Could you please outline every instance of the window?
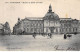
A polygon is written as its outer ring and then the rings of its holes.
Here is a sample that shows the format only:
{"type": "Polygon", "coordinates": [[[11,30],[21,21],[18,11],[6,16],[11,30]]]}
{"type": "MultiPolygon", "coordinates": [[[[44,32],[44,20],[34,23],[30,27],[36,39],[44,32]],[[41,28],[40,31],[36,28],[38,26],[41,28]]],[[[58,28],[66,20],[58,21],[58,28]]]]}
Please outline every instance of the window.
{"type": "Polygon", "coordinates": [[[27,32],[29,32],[29,29],[27,27],[27,32]]]}
{"type": "Polygon", "coordinates": [[[67,27],[66,30],[67,32],[67,27]]]}
{"type": "Polygon", "coordinates": [[[46,28],[46,32],[48,32],[48,28],[46,28]]]}
{"type": "Polygon", "coordinates": [[[58,32],[58,29],[56,27],[56,32],[58,32]]]}
{"type": "Polygon", "coordinates": [[[31,28],[31,32],[33,32],[33,28],[31,28]]]}
{"type": "Polygon", "coordinates": [[[34,28],[34,32],[36,32],[36,28],[34,28]]]}
{"type": "Polygon", "coordinates": [[[69,28],[69,32],[71,32],[71,28],[69,28]]]}
{"type": "Polygon", "coordinates": [[[62,32],[62,29],[60,29],[60,32],[62,32]]]}
{"type": "Polygon", "coordinates": [[[73,31],[74,33],[74,29],[73,27],[73,31]]]}
{"type": "Polygon", "coordinates": [[[48,24],[48,21],[45,22],[48,24]]]}
{"type": "Polygon", "coordinates": [[[76,31],[77,33],[77,29],[76,27],[76,31]]]}

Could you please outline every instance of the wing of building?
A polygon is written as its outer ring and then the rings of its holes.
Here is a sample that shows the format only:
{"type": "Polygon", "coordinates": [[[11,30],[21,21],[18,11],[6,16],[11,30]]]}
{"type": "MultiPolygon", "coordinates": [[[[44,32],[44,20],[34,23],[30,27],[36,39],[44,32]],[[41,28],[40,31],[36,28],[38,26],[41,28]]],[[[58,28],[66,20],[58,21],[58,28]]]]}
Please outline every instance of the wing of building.
{"type": "Polygon", "coordinates": [[[41,18],[29,18],[31,17],[23,19],[22,20],[18,19],[18,23],[13,27],[13,33],[16,34],[33,34],[34,32],[39,33],[43,33],[43,19],[41,18]]]}
{"type": "Polygon", "coordinates": [[[61,27],[60,28],[60,32],[63,33],[72,33],[79,32],[79,20],[68,18],[61,18],[60,21],[61,27]]]}

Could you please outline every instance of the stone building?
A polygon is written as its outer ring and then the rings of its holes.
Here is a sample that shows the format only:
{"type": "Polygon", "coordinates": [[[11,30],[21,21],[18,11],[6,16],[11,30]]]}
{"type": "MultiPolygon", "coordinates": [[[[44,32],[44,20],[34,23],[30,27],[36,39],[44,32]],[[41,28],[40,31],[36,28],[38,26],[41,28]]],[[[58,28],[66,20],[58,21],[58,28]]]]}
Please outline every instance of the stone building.
{"type": "Polygon", "coordinates": [[[59,16],[54,12],[52,12],[52,8],[50,4],[48,12],[46,13],[44,17],[40,18],[36,17],[38,18],[31,17],[33,18],[30,17],[23,19],[20,20],[19,18],[18,21],[13,28],[13,33],[16,34],[28,34],[39,33],[37,34],[42,33],[51,33],[55,34],[66,33],[71,33],[80,32],[80,21],[75,19],[69,18],[59,18],[59,16]]]}
{"type": "Polygon", "coordinates": [[[50,4],[49,9],[47,13],[43,18],[44,22],[44,33],[60,33],[60,20],[58,15],[54,12],[52,12],[52,8],[50,4]]]}
{"type": "Polygon", "coordinates": [[[79,21],[75,19],[67,18],[60,18],[60,24],[61,24],[60,28],[60,32],[63,33],[71,33],[80,32],[78,31],[79,27],[79,21]]]}
{"type": "Polygon", "coordinates": [[[78,29],[78,33],[80,33],[80,21],[79,19],[78,29]]]}
{"type": "Polygon", "coordinates": [[[16,34],[28,34],[39,33],[43,33],[43,19],[36,18],[32,19],[34,18],[29,19],[31,18],[26,18],[19,21],[18,19],[18,23],[13,27],[13,33],[16,34]]]}
{"type": "Polygon", "coordinates": [[[79,20],[75,19],[72,20],[72,25],[73,31],[71,32],[75,33],[79,33],[80,32],[79,29],[80,24],[79,26],[79,20]]]}
{"type": "Polygon", "coordinates": [[[60,28],[60,32],[63,33],[67,33],[71,32],[71,27],[72,29],[71,23],[72,25],[72,19],[70,18],[60,18],[60,24],[61,24],[60,28]]]}

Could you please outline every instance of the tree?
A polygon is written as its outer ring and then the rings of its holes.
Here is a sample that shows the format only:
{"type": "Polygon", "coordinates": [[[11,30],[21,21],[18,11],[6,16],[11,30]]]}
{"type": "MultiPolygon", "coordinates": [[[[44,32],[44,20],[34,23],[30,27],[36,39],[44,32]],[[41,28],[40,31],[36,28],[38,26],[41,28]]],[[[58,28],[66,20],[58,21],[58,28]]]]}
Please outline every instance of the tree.
{"type": "Polygon", "coordinates": [[[11,34],[11,30],[8,22],[7,21],[4,25],[4,34],[9,35],[11,34]]]}

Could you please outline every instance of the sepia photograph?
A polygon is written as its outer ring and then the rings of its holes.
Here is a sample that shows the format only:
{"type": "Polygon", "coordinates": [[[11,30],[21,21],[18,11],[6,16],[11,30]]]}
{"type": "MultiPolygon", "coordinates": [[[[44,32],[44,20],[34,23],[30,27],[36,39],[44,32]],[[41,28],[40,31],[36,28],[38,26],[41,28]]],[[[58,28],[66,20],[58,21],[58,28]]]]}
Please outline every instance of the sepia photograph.
{"type": "Polygon", "coordinates": [[[0,0],[0,51],[80,51],[80,0],[0,0]]]}

